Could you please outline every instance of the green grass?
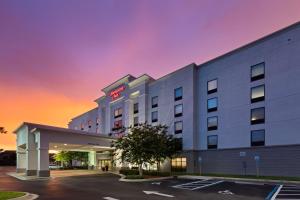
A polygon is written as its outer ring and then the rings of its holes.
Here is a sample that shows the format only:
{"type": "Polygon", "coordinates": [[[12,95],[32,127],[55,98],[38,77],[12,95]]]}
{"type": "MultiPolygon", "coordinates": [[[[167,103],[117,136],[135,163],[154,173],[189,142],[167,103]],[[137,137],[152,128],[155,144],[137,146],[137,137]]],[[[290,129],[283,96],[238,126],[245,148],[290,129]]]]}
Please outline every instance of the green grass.
{"type": "MultiPolygon", "coordinates": [[[[278,180],[295,181],[300,181],[300,177],[291,177],[273,176],[264,176],[248,175],[244,175],[226,174],[202,174],[202,176],[220,177],[235,178],[240,178],[253,179],[260,180],[258,179],[273,180],[278,180]]],[[[189,173],[177,172],[179,173],[173,172],[172,175],[191,175],[200,176],[200,174],[198,173],[189,173]]]]}
{"type": "Polygon", "coordinates": [[[4,191],[0,191],[0,200],[6,200],[8,199],[20,197],[25,195],[25,194],[24,192],[20,192],[4,191]]]}

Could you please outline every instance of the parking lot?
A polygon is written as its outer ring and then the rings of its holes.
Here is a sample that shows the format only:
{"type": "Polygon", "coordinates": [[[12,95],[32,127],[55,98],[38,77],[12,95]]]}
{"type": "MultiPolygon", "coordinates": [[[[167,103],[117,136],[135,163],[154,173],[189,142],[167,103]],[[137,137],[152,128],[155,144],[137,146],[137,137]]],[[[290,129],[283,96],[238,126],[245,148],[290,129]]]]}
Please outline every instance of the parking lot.
{"type": "Polygon", "coordinates": [[[179,199],[228,200],[236,200],[241,199],[246,200],[271,199],[300,199],[297,195],[300,187],[296,185],[292,185],[288,186],[284,185],[257,183],[228,181],[217,179],[181,179],[171,178],[166,180],[134,183],[126,182],[119,182],[119,176],[108,174],[84,174],[79,176],[76,172],[72,176],[56,177],[48,180],[22,181],[9,176],[5,175],[8,170],[0,167],[0,190],[12,190],[25,191],[39,195],[39,199],[93,199],[121,200],[138,199],[179,199]]]}

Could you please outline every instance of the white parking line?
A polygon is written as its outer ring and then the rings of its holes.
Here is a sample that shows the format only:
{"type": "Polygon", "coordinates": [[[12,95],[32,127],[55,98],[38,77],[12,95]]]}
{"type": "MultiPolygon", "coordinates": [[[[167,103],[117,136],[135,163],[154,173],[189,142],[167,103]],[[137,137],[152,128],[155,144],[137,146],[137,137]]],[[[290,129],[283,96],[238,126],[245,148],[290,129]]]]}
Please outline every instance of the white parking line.
{"type": "Polygon", "coordinates": [[[280,185],[277,190],[274,194],[270,200],[275,200],[276,197],[280,191],[283,186],[284,185],[280,185]]]}
{"type": "Polygon", "coordinates": [[[197,183],[201,183],[209,180],[211,179],[208,179],[204,180],[198,181],[186,183],[173,186],[171,186],[176,188],[179,187],[193,184],[197,183]]]}
{"type": "Polygon", "coordinates": [[[200,189],[214,185],[218,184],[224,181],[218,181],[216,182],[202,186],[191,189],[193,190],[200,189]]]}
{"type": "Polygon", "coordinates": [[[289,200],[291,199],[296,200],[300,200],[300,188],[295,185],[291,185],[283,186],[285,185],[280,185],[277,190],[273,195],[271,199],[269,200],[277,200],[275,199],[282,200],[289,200]]]}
{"type": "Polygon", "coordinates": [[[221,183],[222,182],[224,181],[220,181],[212,179],[207,179],[205,180],[197,181],[181,184],[173,186],[172,187],[180,189],[195,190],[204,188],[221,183]]]}

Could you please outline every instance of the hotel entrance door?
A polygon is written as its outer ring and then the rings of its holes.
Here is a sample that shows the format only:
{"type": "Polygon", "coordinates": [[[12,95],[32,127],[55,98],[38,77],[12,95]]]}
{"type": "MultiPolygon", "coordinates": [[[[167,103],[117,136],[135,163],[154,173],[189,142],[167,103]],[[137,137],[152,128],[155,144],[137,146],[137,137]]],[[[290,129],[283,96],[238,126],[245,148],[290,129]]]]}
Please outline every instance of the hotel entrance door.
{"type": "Polygon", "coordinates": [[[99,164],[101,170],[102,168],[102,171],[107,171],[111,170],[112,164],[110,159],[103,159],[99,160],[99,164]]]}

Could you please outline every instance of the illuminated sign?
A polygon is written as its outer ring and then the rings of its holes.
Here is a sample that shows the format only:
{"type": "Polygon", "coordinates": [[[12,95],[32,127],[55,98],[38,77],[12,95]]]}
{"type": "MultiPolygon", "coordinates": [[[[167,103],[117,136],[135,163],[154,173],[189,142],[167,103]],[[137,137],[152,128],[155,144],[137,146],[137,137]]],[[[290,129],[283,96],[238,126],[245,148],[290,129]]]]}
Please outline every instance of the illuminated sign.
{"type": "Polygon", "coordinates": [[[125,90],[125,85],[123,85],[111,91],[109,95],[111,96],[112,100],[114,100],[120,97],[120,93],[125,90]]]}

